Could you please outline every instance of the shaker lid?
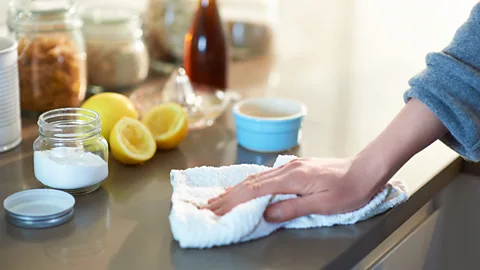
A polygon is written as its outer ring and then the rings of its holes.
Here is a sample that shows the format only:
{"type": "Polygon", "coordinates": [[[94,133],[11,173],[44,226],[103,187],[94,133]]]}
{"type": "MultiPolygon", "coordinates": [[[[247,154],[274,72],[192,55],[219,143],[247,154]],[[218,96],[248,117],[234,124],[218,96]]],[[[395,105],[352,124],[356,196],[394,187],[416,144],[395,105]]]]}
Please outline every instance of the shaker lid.
{"type": "Polygon", "coordinates": [[[6,215],[6,220],[13,225],[25,228],[44,228],[56,226],[64,223],[70,220],[73,216],[73,209],[75,202],[75,198],[71,195],[65,192],[51,189],[33,189],[19,192],[11,195],[5,199],[4,204],[6,215]]]}

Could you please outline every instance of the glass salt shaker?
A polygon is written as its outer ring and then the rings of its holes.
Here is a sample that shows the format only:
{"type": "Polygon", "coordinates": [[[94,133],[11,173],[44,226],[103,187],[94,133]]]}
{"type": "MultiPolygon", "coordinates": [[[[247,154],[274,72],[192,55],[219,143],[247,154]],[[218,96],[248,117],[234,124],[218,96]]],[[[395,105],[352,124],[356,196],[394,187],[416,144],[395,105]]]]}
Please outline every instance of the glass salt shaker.
{"type": "Polygon", "coordinates": [[[78,108],[65,108],[52,110],[42,114],[38,119],[39,135],[33,144],[34,152],[34,172],[35,176],[45,187],[64,191],[76,195],[89,193],[99,188],[101,184],[108,176],[108,143],[101,135],[101,122],[99,116],[96,112],[90,110],[78,108]]]}

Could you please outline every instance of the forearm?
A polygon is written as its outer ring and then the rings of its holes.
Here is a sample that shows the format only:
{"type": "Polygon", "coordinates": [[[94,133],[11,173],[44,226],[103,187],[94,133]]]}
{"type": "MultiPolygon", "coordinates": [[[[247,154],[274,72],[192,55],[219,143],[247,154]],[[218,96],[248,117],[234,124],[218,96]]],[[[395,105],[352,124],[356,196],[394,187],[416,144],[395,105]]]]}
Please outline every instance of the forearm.
{"type": "Polygon", "coordinates": [[[377,190],[385,185],[388,180],[413,156],[438,139],[442,137],[448,132],[445,126],[429,108],[417,99],[411,99],[378,137],[377,137],[360,152],[355,158],[354,166],[363,171],[365,181],[371,181],[367,185],[377,190]]]}
{"type": "Polygon", "coordinates": [[[410,80],[410,89],[405,93],[404,97],[407,102],[405,106],[383,132],[355,157],[352,171],[367,181],[366,186],[374,190],[383,185],[412,157],[436,140],[440,139],[449,146],[467,159],[480,162],[480,37],[480,2],[474,7],[468,20],[459,28],[450,44],[442,52],[429,54],[426,59],[427,65],[425,70],[410,80]]]}
{"type": "Polygon", "coordinates": [[[414,98],[419,100],[431,109],[450,132],[440,140],[469,161],[480,161],[480,51],[480,2],[473,9],[469,18],[457,31],[449,45],[443,51],[428,54],[426,58],[426,68],[409,81],[410,88],[406,92],[404,96],[405,101],[414,98]]]}

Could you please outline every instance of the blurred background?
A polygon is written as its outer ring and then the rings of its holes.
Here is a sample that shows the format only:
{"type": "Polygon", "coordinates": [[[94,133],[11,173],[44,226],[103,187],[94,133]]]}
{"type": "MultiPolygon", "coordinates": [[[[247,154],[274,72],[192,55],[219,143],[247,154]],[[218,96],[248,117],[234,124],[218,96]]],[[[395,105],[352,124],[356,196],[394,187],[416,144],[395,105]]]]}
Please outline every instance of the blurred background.
{"type": "MultiPolygon", "coordinates": [[[[403,105],[402,94],[408,87],[408,80],[425,67],[425,56],[428,52],[441,50],[448,44],[457,29],[468,17],[477,0],[413,0],[393,1],[371,0],[217,0],[221,16],[232,37],[236,30],[239,34],[251,33],[248,46],[231,38],[233,59],[237,63],[230,68],[229,85],[245,96],[253,95],[278,96],[302,100],[308,107],[307,125],[320,126],[322,131],[312,141],[319,141],[314,149],[305,144],[303,155],[346,156],[359,150],[382,130],[403,105]],[[254,31],[245,31],[247,25],[260,26],[254,31]],[[372,99],[381,101],[372,106],[372,99]],[[234,24],[242,21],[240,26],[235,29],[234,24]]],[[[166,43],[167,51],[174,57],[183,46],[175,43],[175,36],[182,40],[186,25],[190,24],[190,5],[197,0],[106,0],[101,5],[130,7],[138,11],[144,26],[150,22],[169,21],[173,25],[167,35],[173,43],[166,43]],[[167,5],[169,12],[162,11],[167,5]]],[[[8,0],[0,0],[0,20],[4,34],[8,0]]],[[[443,147],[418,157],[427,160],[447,151],[443,147]]],[[[77,0],[76,3],[86,7],[99,3],[94,0],[77,0]]],[[[426,170],[421,169],[404,175],[405,178],[416,178],[426,170]]],[[[156,56],[151,55],[151,59],[154,63],[156,56]]],[[[154,52],[164,52],[156,48],[154,52]]],[[[147,46],[151,42],[147,37],[147,46]]]]}

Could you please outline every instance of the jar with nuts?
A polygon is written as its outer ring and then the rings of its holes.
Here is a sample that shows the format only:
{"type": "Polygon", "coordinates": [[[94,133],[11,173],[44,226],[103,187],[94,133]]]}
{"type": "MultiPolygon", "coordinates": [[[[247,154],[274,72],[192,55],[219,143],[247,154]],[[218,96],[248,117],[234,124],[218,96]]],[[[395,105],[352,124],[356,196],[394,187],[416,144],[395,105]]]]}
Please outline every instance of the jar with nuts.
{"type": "Polygon", "coordinates": [[[38,0],[34,1],[14,0],[10,4],[12,16],[9,21],[9,29],[18,42],[18,64],[20,84],[20,97],[22,111],[41,112],[64,107],[77,107],[83,102],[86,92],[87,79],[85,42],[81,28],[83,24],[77,13],[72,0],[38,0]]]}

